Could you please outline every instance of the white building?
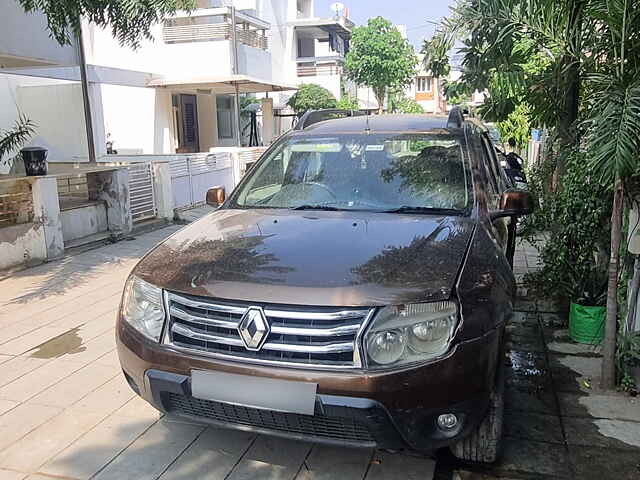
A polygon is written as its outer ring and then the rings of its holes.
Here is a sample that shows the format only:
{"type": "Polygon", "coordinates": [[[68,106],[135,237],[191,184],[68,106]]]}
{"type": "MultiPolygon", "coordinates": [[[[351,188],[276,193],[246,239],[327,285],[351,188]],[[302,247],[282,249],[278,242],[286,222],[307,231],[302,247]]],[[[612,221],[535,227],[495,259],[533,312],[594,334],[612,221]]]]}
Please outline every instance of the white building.
{"type": "MultiPolygon", "coordinates": [[[[89,24],[83,24],[83,42],[86,59],[94,144],[98,159],[107,155],[107,141],[121,155],[151,155],[202,152],[238,145],[238,129],[243,130],[242,143],[248,144],[246,120],[236,118],[235,93],[254,93],[263,100],[261,141],[267,145],[283,129],[270,113],[285,107],[286,101],[300,83],[319,83],[340,99],[342,68],[353,24],[344,17],[325,19],[315,17],[313,0],[199,0],[196,11],[179,13],[152,28],[153,41],[144,40],[138,50],[120,46],[108,31],[89,24]]],[[[45,18],[26,15],[14,0],[1,0],[7,4],[0,19],[0,54],[8,52],[0,63],[0,100],[14,105],[0,112],[0,127],[9,127],[19,111],[24,112],[38,124],[38,143],[49,148],[50,159],[57,161],[82,161],[88,158],[77,46],[61,48],[47,36],[45,18]],[[52,58],[38,58],[49,49],[52,58]]]]}
{"type": "Polygon", "coordinates": [[[406,93],[409,98],[413,98],[427,113],[439,114],[443,114],[447,112],[447,105],[446,100],[443,94],[443,79],[433,76],[431,72],[426,70],[423,65],[424,54],[418,55],[419,61],[415,79],[406,93]]]}

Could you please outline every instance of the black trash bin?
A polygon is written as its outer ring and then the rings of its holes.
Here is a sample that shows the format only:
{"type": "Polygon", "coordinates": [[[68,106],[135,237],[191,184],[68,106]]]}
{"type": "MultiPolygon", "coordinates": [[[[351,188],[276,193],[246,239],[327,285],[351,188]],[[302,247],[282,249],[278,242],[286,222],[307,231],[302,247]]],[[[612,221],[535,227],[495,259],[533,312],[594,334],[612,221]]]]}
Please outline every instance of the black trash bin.
{"type": "Polygon", "coordinates": [[[21,150],[21,155],[23,159],[27,176],[34,176],[47,175],[47,164],[46,160],[47,156],[47,149],[40,147],[28,147],[21,150]]]}

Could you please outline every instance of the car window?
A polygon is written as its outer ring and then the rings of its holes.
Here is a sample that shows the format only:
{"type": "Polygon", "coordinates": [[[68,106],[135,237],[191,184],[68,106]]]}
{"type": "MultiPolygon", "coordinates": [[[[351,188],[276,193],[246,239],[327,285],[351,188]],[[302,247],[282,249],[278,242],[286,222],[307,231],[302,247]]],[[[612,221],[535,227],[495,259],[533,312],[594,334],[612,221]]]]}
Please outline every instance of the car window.
{"type": "Polygon", "coordinates": [[[482,155],[482,164],[487,180],[487,199],[489,204],[488,206],[490,210],[498,208],[499,200],[501,190],[498,181],[497,175],[492,161],[491,154],[484,136],[480,135],[480,139],[482,155]]]}
{"type": "Polygon", "coordinates": [[[285,165],[283,159],[283,152],[279,152],[264,168],[260,177],[256,179],[252,189],[247,198],[247,200],[253,203],[257,203],[275,194],[281,189],[284,177],[285,169],[285,165]]]}
{"type": "Polygon", "coordinates": [[[487,151],[491,169],[494,173],[497,183],[498,191],[502,192],[508,188],[508,184],[502,168],[499,161],[495,146],[487,134],[486,133],[482,135],[483,142],[487,151]]]}
{"type": "Polygon", "coordinates": [[[465,210],[471,201],[466,157],[460,137],[447,134],[428,135],[362,134],[328,136],[301,136],[286,139],[251,172],[232,200],[238,206],[245,207],[294,208],[305,205],[318,205],[347,210],[389,210],[406,207],[465,210]]]}

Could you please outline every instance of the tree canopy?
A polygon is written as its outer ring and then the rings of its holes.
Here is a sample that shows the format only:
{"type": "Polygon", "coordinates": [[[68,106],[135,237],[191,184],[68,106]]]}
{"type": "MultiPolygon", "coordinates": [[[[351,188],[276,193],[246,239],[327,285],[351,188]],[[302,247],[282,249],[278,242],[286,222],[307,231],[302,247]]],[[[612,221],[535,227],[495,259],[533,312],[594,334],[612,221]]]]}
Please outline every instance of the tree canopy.
{"type": "Polygon", "coordinates": [[[47,18],[47,26],[52,37],[61,45],[70,44],[72,38],[80,33],[81,18],[85,18],[99,27],[110,29],[112,34],[121,44],[134,48],[139,47],[141,39],[152,39],[150,29],[155,24],[179,10],[193,10],[197,4],[194,0],[42,0],[17,0],[27,13],[41,11],[47,18]]]}
{"type": "Polygon", "coordinates": [[[322,86],[315,84],[304,84],[299,87],[297,92],[288,100],[287,104],[298,114],[302,114],[310,110],[314,110],[331,108],[335,108],[337,104],[337,101],[331,92],[322,86]]]}
{"type": "Polygon", "coordinates": [[[352,35],[351,48],[346,58],[345,67],[347,76],[361,86],[367,86],[371,88],[377,100],[381,113],[386,93],[389,88],[400,89],[409,85],[413,80],[418,59],[412,47],[396,28],[387,20],[381,17],[369,19],[368,25],[354,28],[352,35]]]}

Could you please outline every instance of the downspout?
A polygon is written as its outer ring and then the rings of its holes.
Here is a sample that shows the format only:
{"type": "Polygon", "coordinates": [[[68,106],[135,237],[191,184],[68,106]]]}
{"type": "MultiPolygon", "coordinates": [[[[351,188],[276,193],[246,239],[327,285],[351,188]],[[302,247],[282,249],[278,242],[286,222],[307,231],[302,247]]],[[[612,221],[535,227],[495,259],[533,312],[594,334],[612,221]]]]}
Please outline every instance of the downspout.
{"type": "MultiPolygon", "coordinates": [[[[230,6],[231,14],[231,38],[232,44],[233,66],[233,75],[239,75],[238,56],[236,21],[236,10],[234,6],[230,6]]],[[[237,147],[241,147],[240,116],[239,86],[237,81],[234,82],[235,92],[234,103],[235,109],[236,143],[237,147]]]]}
{"type": "Polygon", "coordinates": [[[96,154],[93,131],[92,114],[89,94],[87,74],[87,67],[83,40],[82,31],[82,25],[80,24],[77,37],[79,54],[79,62],[84,111],[85,122],[85,126],[87,138],[88,155],[90,163],[96,163],[96,154]]]}

